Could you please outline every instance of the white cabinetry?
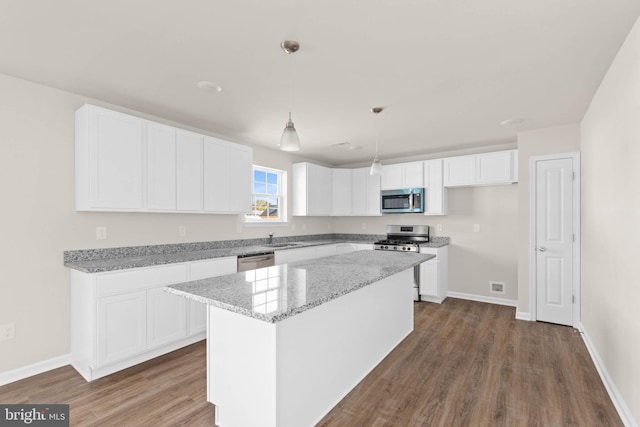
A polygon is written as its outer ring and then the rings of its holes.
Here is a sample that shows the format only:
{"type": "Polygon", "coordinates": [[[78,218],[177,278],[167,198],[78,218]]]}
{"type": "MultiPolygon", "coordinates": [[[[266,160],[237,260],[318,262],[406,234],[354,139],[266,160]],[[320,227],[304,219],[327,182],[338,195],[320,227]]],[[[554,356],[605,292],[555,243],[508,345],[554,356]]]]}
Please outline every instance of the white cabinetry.
{"type": "Polygon", "coordinates": [[[147,121],[146,132],[147,181],[147,208],[151,210],[176,210],[176,129],[172,127],[147,121]]]}
{"type": "Polygon", "coordinates": [[[198,341],[205,337],[206,317],[205,305],[163,291],[165,285],[236,272],[236,256],[189,263],[180,263],[153,267],[92,274],[71,270],[71,364],[88,382],[198,341]]]}
{"type": "Polygon", "coordinates": [[[293,249],[283,250],[275,252],[275,264],[285,264],[300,261],[312,259],[317,257],[317,250],[315,246],[308,247],[293,249]]]}
{"type": "Polygon", "coordinates": [[[336,216],[349,216],[352,212],[352,169],[332,169],[333,199],[331,215],[336,216]]]}
{"type": "Polygon", "coordinates": [[[410,188],[421,188],[424,186],[423,175],[423,162],[411,162],[409,163],[403,163],[387,165],[383,165],[382,169],[381,190],[388,190],[410,188]]]}
{"type": "Polygon", "coordinates": [[[430,260],[420,264],[420,294],[421,300],[431,302],[440,303],[446,299],[448,290],[448,246],[437,248],[421,247],[419,252],[436,255],[436,258],[430,260]]]}
{"type": "Polygon", "coordinates": [[[177,210],[184,212],[198,212],[203,210],[203,185],[204,181],[203,174],[203,136],[189,131],[178,129],[176,135],[177,203],[177,210]]]}
{"type": "Polygon", "coordinates": [[[252,156],[250,148],[209,137],[204,137],[204,210],[208,212],[223,213],[244,213],[250,211],[251,202],[252,156]]]}
{"type": "Polygon", "coordinates": [[[144,120],[94,106],[86,105],[76,111],[76,210],[84,211],[89,210],[142,210],[144,206],[143,194],[144,172],[144,120]]]}
{"type": "Polygon", "coordinates": [[[490,185],[505,184],[517,182],[517,150],[504,151],[448,158],[444,159],[444,187],[469,186],[490,185]]]}
{"type": "Polygon", "coordinates": [[[380,176],[371,176],[369,172],[369,168],[352,169],[352,215],[357,216],[381,216],[380,203],[380,176]]]}
{"type": "Polygon", "coordinates": [[[424,182],[426,195],[425,196],[425,215],[447,215],[447,191],[443,184],[443,159],[436,159],[434,160],[429,160],[424,162],[424,182]]]}
{"type": "Polygon", "coordinates": [[[222,213],[249,213],[251,204],[252,148],[212,138],[120,113],[89,105],[85,105],[76,111],[76,210],[83,211],[201,212],[222,213]]]}
{"type": "Polygon", "coordinates": [[[293,216],[327,216],[331,214],[332,208],[332,169],[310,163],[297,163],[292,165],[293,197],[293,216]]]}

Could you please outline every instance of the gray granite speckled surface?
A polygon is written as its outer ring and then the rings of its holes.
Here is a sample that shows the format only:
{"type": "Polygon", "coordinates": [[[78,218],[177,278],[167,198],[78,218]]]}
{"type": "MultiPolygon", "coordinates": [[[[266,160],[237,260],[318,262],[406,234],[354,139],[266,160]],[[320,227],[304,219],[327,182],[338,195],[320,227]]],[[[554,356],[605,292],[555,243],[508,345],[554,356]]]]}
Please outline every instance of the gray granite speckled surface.
{"type": "MultiPolygon", "coordinates": [[[[386,235],[364,234],[342,234],[335,233],[329,234],[290,236],[274,238],[272,243],[279,244],[290,243],[290,246],[278,247],[267,247],[268,239],[247,239],[189,243],[110,248],[64,251],[64,266],[87,273],[95,273],[176,263],[232,256],[257,254],[269,251],[283,250],[328,244],[349,243],[372,243],[377,240],[385,239],[386,235]]],[[[431,241],[420,246],[441,247],[449,244],[449,237],[432,236],[431,241]]]]}
{"type": "Polygon", "coordinates": [[[275,266],[217,277],[171,285],[164,288],[168,292],[267,322],[274,323],[285,319],[417,265],[434,257],[435,255],[364,250],[345,254],[275,266]]]}

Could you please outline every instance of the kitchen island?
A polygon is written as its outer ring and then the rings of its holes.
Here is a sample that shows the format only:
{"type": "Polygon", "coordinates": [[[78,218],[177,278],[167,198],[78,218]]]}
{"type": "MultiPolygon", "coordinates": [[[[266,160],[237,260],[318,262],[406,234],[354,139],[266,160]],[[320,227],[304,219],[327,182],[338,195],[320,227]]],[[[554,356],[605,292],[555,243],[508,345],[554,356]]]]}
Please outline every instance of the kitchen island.
{"type": "Polygon", "coordinates": [[[254,425],[283,427],[314,425],[384,358],[400,342],[413,330],[413,267],[430,259],[434,255],[368,251],[358,252],[281,265],[218,277],[168,286],[165,291],[208,304],[207,345],[207,399],[216,405],[216,424],[225,427],[254,425]]]}

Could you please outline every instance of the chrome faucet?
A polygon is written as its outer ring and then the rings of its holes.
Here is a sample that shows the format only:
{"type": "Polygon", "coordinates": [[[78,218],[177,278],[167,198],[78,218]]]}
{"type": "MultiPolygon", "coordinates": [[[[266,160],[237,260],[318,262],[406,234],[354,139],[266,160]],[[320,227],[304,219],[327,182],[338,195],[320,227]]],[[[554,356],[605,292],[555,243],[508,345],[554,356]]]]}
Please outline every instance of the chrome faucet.
{"type": "Polygon", "coordinates": [[[273,244],[273,237],[275,233],[274,232],[270,232],[269,235],[269,244],[273,244]]]}

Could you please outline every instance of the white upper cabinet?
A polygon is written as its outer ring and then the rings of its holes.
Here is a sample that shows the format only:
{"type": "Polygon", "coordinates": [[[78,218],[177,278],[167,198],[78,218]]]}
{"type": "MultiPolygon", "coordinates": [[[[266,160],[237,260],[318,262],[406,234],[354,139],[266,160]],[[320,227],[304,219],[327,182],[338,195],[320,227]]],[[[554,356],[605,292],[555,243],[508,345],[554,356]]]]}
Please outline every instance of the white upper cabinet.
{"type": "Polygon", "coordinates": [[[357,216],[381,216],[380,205],[380,176],[371,176],[369,172],[371,170],[367,167],[352,170],[352,215],[357,216]]]}
{"type": "Polygon", "coordinates": [[[82,211],[89,210],[124,210],[135,211],[144,209],[145,142],[144,137],[144,120],[90,105],[85,105],[76,111],[76,210],[82,211]]]}
{"type": "Polygon", "coordinates": [[[381,188],[383,190],[388,190],[410,188],[420,188],[424,187],[423,167],[423,162],[400,163],[399,164],[383,165],[382,169],[381,188]]]}
{"type": "Polygon", "coordinates": [[[444,159],[444,187],[469,186],[490,185],[505,184],[517,182],[517,150],[504,151],[448,158],[444,159]]]}
{"type": "Polygon", "coordinates": [[[252,148],[220,140],[90,105],[85,105],[76,111],[76,209],[80,211],[116,211],[240,213],[249,212],[251,203],[252,148]]]}
{"type": "Polygon", "coordinates": [[[147,121],[146,133],[147,175],[147,208],[153,210],[176,210],[176,129],[172,127],[147,121]]]}
{"type": "Polygon", "coordinates": [[[332,172],[333,193],[332,214],[336,216],[349,216],[352,212],[352,169],[333,169],[332,172]]]}
{"type": "Polygon", "coordinates": [[[447,191],[443,184],[443,159],[436,159],[434,160],[429,160],[424,162],[424,182],[426,195],[425,208],[425,215],[447,215],[447,191]]]}
{"type": "Polygon", "coordinates": [[[478,184],[483,185],[499,184],[517,182],[517,151],[514,150],[480,154],[476,156],[476,171],[478,184]]]}
{"type": "Polygon", "coordinates": [[[222,213],[245,213],[250,211],[251,201],[251,187],[252,155],[251,150],[247,147],[210,137],[204,137],[204,210],[209,212],[222,213]]]}
{"type": "Polygon", "coordinates": [[[204,181],[203,174],[203,135],[179,129],[178,128],[176,136],[176,147],[177,189],[177,210],[198,212],[203,210],[203,185],[204,181]]]}
{"type": "Polygon", "coordinates": [[[326,216],[331,215],[333,199],[333,187],[332,182],[333,178],[332,169],[306,162],[292,165],[293,198],[292,203],[294,216],[326,216]]]}

